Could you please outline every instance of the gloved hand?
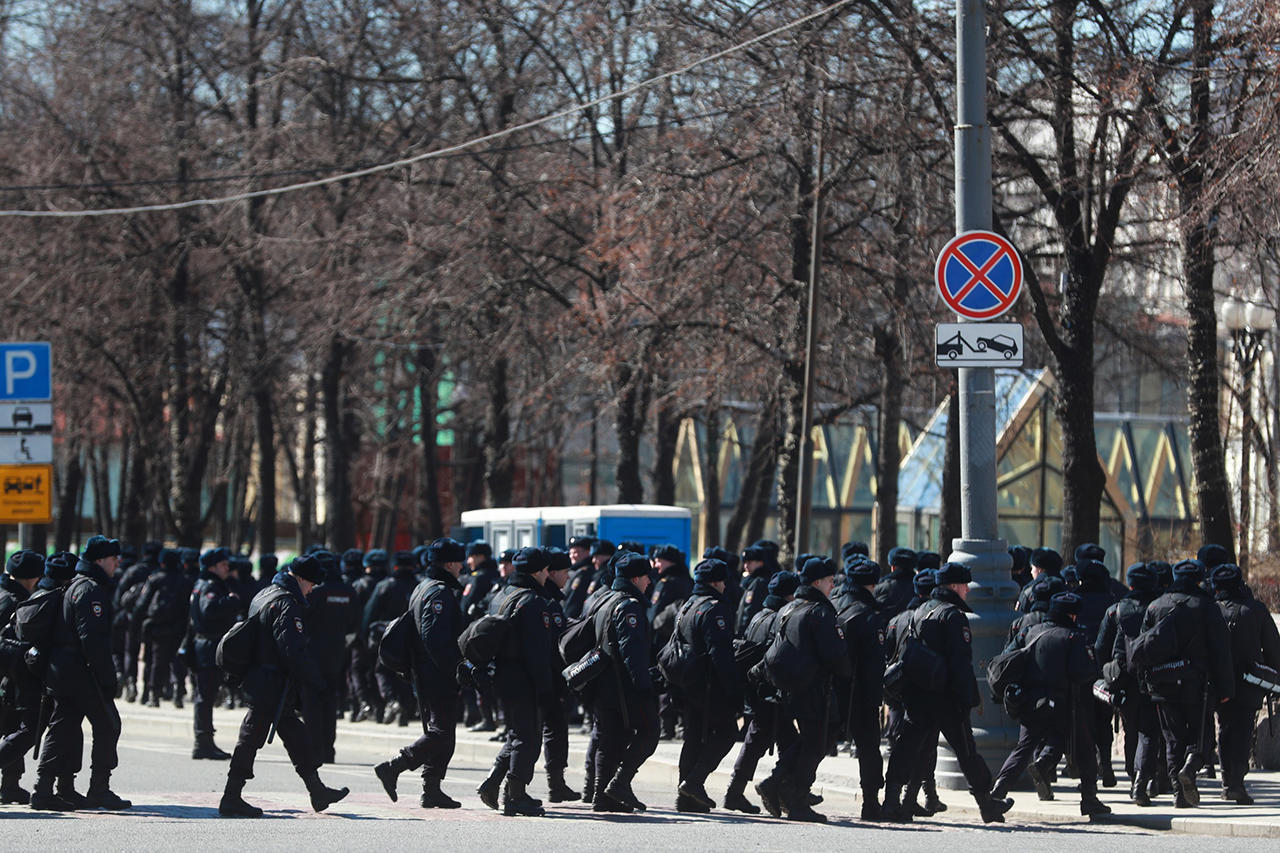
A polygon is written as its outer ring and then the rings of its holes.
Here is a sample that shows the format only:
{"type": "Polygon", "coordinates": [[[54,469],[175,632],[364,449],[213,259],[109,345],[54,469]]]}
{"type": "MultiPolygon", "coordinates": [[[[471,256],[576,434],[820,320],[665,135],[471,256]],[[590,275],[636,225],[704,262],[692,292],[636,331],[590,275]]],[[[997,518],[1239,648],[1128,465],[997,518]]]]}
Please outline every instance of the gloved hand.
{"type": "Polygon", "coordinates": [[[455,680],[459,687],[475,687],[474,668],[470,662],[463,660],[458,663],[455,673],[455,680]]]}
{"type": "Polygon", "coordinates": [[[668,686],[665,677],[658,666],[654,665],[649,668],[649,675],[655,692],[661,693],[666,692],[668,686]]]}

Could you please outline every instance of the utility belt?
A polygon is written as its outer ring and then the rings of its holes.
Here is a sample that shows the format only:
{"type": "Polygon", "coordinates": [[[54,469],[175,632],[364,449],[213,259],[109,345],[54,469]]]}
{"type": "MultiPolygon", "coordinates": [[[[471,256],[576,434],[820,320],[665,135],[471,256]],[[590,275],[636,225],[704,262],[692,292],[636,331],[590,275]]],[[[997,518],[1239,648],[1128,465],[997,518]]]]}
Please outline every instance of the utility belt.
{"type": "Polygon", "coordinates": [[[1241,677],[1244,682],[1260,688],[1270,694],[1280,694],[1280,672],[1259,662],[1254,662],[1241,677]]]}

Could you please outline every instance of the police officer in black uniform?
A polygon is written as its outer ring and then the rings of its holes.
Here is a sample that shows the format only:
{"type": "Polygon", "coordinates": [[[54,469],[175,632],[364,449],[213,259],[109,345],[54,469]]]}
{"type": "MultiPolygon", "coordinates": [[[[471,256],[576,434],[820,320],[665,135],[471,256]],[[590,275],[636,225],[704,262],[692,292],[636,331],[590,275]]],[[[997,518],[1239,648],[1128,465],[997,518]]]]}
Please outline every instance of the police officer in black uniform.
{"type": "Polygon", "coordinates": [[[1173,567],[1173,582],[1170,588],[1147,608],[1142,627],[1143,633],[1154,630],[1168,617],[1168,625],[1174,633],[1181,660],[1185,662],[1176,681],[1161,681],[1153,665],[1145,676],[1149,692],[1156,703],[1165,744],[1168,772],[1174,780],[1175,806],[1180,808],[1198,805],[1200,795],[1194,778],[1204,763],[1205,752],[1211,748],[1209,728],[1212,719],[1207,712],[1214,701],[1225,702],[1234,699],[1236,688],[1229,633],[1220,609],[1200,584],[1205,580],[1204,565],[1196,559],[1181,561],[1173,567]]]}
{"type": "Polygon", "coordinates": [[[1257,663],[1280,671],[1280,635],[1266,605],[1254,598],[1243,582],[1238,566],[1224,562],[1213,569],[1211,578],[1215,597],[1230,634],[1233,660],[1237,678],[1234,698],[1218,705],[1219,749],[1223,784],[1222,799],[1241,805],[1251,805],[1253,801],[1245,786],[1255,722],[1264,699],[1262,689],[1241,679],[1257,663]]]}
{"type": "Polygon", "coordinates": [[[566,616],[571,619],[576,619],[581,617],[595,569],[594,562],[591,557],[591,548],[594,544],[594,538],[585,536],[579,536],[569,539],[568,550],[571,562],[570,575],[566,588],[564,608],[566,616]]]}
{"type": "Polygon", "coordinates": [[[679,759],[679,781],[676,810],[705,813],[716,807],[705,789],[705,781],[732,747],[737,735],[736,719],[741,701],[741,693],[733,646],[733,615],[723,600],[723,592],[727,579],[727,566],[722,560],[702,560],[695,568],[692,594],[681,610],[675,628],[703,663],[704,675],[682,690],[685,715],[683,743],[679,759]]]}
{"type": "Polygon", "coordinates": [[[237,620],[241,610],[241,600],[227,585],[231,555],[228,549],[219,547],[205,551],[201,556],[201,573],[188,602],[190,643],[187,651],[194,684],[193,698],[195,743],[192,752],[192,759],[228,760],[231,755],[218,748],[214,741],[213,707],[223,682],[223,673],[216,663],[216,650],[219,641],[237,620]]]}
{"type": "MultiPolygon", "coordinates": [[[[759,761],[770,748],[776,746],[780,754],[785,751],[796,736],[794,723],[781,707],[782,698],[768,685],[762,685],[749,678],[745,690],[750,712],[750,718],[724,800],[724,808],[749,814],[760,814],[760,808],[745,798],[745,789],[754,777],[759,761]]],[[[769,581],[762,609],[752,618],[743,638],[744,642],[756,646],[761,657],[776,635],[778,612],[793,599],[800,584],[800,575],[784,570],[775,574],[769,581]]]]}
{"type": "Polygon", "coordinates": [[[596,737],[595,771],[598,787],[593,799],[593,810],[599,812],[620,812],[643,811],[646,807],[633,793],[631,783],[640,768],[656,749],[659,737],[658,704],[650,663],[652,639],[647,618],[647,594],[651,581],[649,561],[636,552],[619,552],[613,561],[615,577],[611,585],[612,594],[598,599],[596,611],[588,616],[596,620],[597,641],[605,652],[605,669],[595,680],[592,691],[596,737]]]}
{"type": "MultiPolygon", "coordinates": [[[[176,549],[164,549],[161,553],[159,568],[149,575],[137,599],[133,615],[134,627],[142,636],[145,648],[145,661],[144,672],[149,676],[147,682],[148,706],[159,707],[161,698],[174,695],[172,686],[173,662],[185,629],[191,587],[183,571],[180,551],[176,549]]],[[[175,704],[181,708],[180,696],[175,704]]]]}
{"type": "Polygon", "coordinates": [[[310,725],[317,758],[322,764],[334,763],[335,759],[336,725],[339,710],[342,706],[345,666],[349,658],[348,647],[360,629],[362,615],[355,590],[344,581],[337,558],[326,549],[317,549],[311,553],[324,569],[325,580],[308,595],[307,627],[313,656],[316,660],[326,687],[311,694],[317,703],[313,708],[304,707],[304,717],[310,725]]]}
{"type": "Polygon", "coordinates": [[[363,574],[363,552],[356,548],[349,548],[341,554],[341,572],[343,581],[349,585],[353,585],[363,574]]]}
{"type": "Polygon", "coordinates": [[[888,556],[890,567],[889,573],[875,586],[874,596],[882,616],[886,622],[904,610],[913,596],[913,581],[917,564],[917,554],[910,549],[899,547],[890,550],[888,556]]]}
{"type": "MultiPolygon", "coordinates": [[[[879,819],[879,794],[883,784],[883,764],[880,752],[880,713],[885,655],[884,646],[886,621],[874,593],[880,573],[879,566],[870,560],[846,566],[846,603],[838,615],[838,623],[844,634],[852,667],[851,679],[837,685],[843,703],[845,728],[856,748],[863,801],[861,815],[863,820],[874,821],[879,819]]],[[[903,555],[898,554],[899,567],[908,561],[903,555]]],[[[896,590],[885,601],[896,601],[896,590]]],[[[915,554],[910,553],[910,563],[915,564],[915,554]]],[[[909,597],[902,604],[903,610],[910,601],[909,597]]]]}
{"type": "MultiPolygon", "coordinates": [[[[910,684],[902,695],[904,712],[898,744],[890,756],[882,814],[894,820],[910,819],[899,803],[900,793],[920,764],[922,750],[936,748],[936,737],[929,738],[935,730],[945,736],[969,785],[984,822],[1003,822],[1003,815],[1013,805],[1011,800],[998,800],[991,797],[992,778],[989,768],[976,750],[969,712],[981,702],[972,660],[972,637],[966,613],[971,612],[965,601],[972,576],[966,565],[948,562],[937,570],[937,584],[928,600],[912,612],[911,624],[923,644],[943,659],[946,673],[945,682],[936,690],[910,684]]],[[[898,637],[899,648],[906,638],[900,633],[898,637]]]]}
{"type": "Polygon", "coordinates": [[[0,803],[29,804],[31,794],[19,785],[24,769],[23,755],[35,743],[40,703],[40,683],[29,670],[25,660],[27,646],[16,639],[9,624],[18,605],[29,598],[43,574],[45,565],[43,557],[34,551],[22,550],[13,554],[7,562],[5,574],[0,579],[0,682],[4,693],[0,700],[0,803]]]}
{"type": "Polygon", "coordinates": [[[1029,584],[1031,603],[1029,609],[1018,616],[1011,622],[1006,640],[1007,649],[1024,630],[1047,620],[1050,601],[1057,593],[1067,591],[1065,582],[1057,575],[1043,575],[1029,584]]]}
{"type": "Polygon", "coordinates": [[[1157,711],[1149,696],[1140,690],[1136,677],[1130,672],[1126,662],[1127,642],[1138,637],[1146,609],[1156,596],[1156,574],[1144,563],[1138,562],[1130,566],[1127,571],[1130,592],[1106,610],[1095,643],[1095,656],[1111,691],[1124,697],[1120,707],[1121,721],[1124,729],[1125,765],[1130,781],[1130,795],[1137,805],[1151,806],[1149,787],[1159,771],[1159,753],[1161,736],[1157,711]]]}
{"type": "Polygon", "coordinates": [[[778,816],[784,808],[790,821],[825,822],[826,818],[812,809],[809,797],[819,764],[834,744],[836,706],[831,680],[849,677],[851,669],[847,646],[838,623],[837,613],[829,598],[834,588],[835,564],[825,557],[812,557],[805,562],[801,575],[803,583],[798,589],[794,600],[783,608],[774,644],[785,644],[794,656],[795,671],[812,673],[805,684],[797,683],[787,693],[787,707],[796,720],[798,736],[782,753],[771,775],[755,786],[771,816],[778,816]]]}
{"type": "Polygon", "coordinates": [[[735,622],[735,636],[743,636],[754,617],[764,607],[764,601],[768,594],[768,586],[775,570],[766,562],[766,551],[755,546],[749,546],[741,553],[742,577],[742,596],[738,606],[735,622]]]}
{"type": "Polygon", "coordinates": [[[407,610],[410,596],[417,585],[417,563],[409,551],[397,551],[391,575],[381,580],[373,590],[364,608],[360,631],[368,650],[383,708],[381,721],[385,723],[395,722],[402,726],[407,726],[412,712],[412,698],[409,685],[396,675],[376,666],[377,646],[388,624],[407,610]]]}
{"type": "Polygon", "coordinates": [[[457,642],[463,627],[460,603],[463,587],[460,581],[465,553],[464,544],[449,538],[439,538],[428,545],[426,577],[415,589],[410,600],[409,611],[413,616],[417,639],[412,670],[413,685],[421,711],[423,735],[392,758],[375,766],[374,771],[392,801],[397,801],[396,782],[400,773],[422,767],[423,789],[420,801],[422,808],[456,808],[461,805],[442,791],[441,786],[455,749],[459,694],[457,674],[462,661],[457,642]]]}
{"type": "Polygon", "coordinates": [[[348,788],[332,789],[322,783],[310,738],[297,712],[299,694],[326,687],[309,649],[304,621],[309,593],[325,579],[323,564],[313,556],[301,556],[275,575],[270,585],[256,595],[250,605],[247,618],[255,623],[254,662],[245,676],[244,687],[250,701],[232,757],[224,793],[219,804],[219,814],[229,817],[262,817],[263,810],[244,801],[241,795],[246,781],[253,778],[254,761],[274,723],[296,772],[304,780],[313,809],[318,812],[346,797],[348,788]]]}
{"type": "Polygon", "coordinates": [[[46,688],[55,701],[41,755],[31,807],[64,810],[68,801],[52,794],[53,779],[72,768],[79,768],[82,745],[81,723],[87,719],[92,729],[91,778],[84,805],[89,808],[126,809],[132,805],[109,790],[110,774],[118,764],[117,747],[121,724],[114,700],[117,677],[109,648],[112,623],[113,577],[117,566],[120,549],[119,542],[97,534],[89,539],[76,566],[76,576],[63,592],[63,607],[55,626],[46,679],[46,688]]]}
{"type": "Polygon", "coordinates": [[[1080,690],[1093,684],[1098,673],[1090,649],[1089,632],[1078,629],[1078,619],[1084,603],[1079,595],[1062,591],[1051,598],[1047,621],[1027,629],[1016,638],[1014,648],[1026,648],[1030,656],[1019,684],[1026,709],[1021,715],[1019,740],[996,777],[991,794],[993,799],[1002,800],[1024,770],[1029,769],[1040,799],[1054,799],[1047,776],[1069,746],[1073,747],[1075,764],[1080,774],[1081,814],[1089,817],[1110,813],[1110,809],[1096,798],[1097,775],[1090,728],[1092,724],[1091,709],[1073,706],[1083,701],[1093,705],[1092,696],[1080,690]]]}
{"type": "MultiPolygon", "coordinates": [[[[159,568],[159,558],[163,547],[160,542],[150,541],[143,545],[141,560],[130,567],[119,576],[113,596],[114,625],[113,630],[123,633],[123,695],[127,702],[135,702],[138,698],[137,682],[142,641],[140,626],[134,627],[133,611],[137,598],[150,574],[159,568]]],[[[148,691],[144,682],[144,692],[148,691]]]]}
{"type": "Polygon", "coordinates": [[[540,708],[553,687],[551,614],[539,592],[546,584],[549,566],[546,554],[540,548],[526,547],[517,552],[513,560],[516,571],[508,580],[509,596],[502,606],[510,621],[510,641],[495,662],[494,688],[502,704],[507,729],[506,740],[495,761],[494,769],[478,790],[483,802],[492,808],[498,808],[498,784],[505,773],[505,784],[500,792],[503,815],[543,816],[544,811],[540,803],[527,794],[526,787],[531,782],[540,747],[541,721],[540,708]]]}
{"type": "MultiPolygon", "coordinates": [[[[351,658],[348,670],[349,691],[354,709],[351,722],[358,722],[368,719],[381,720],[383,711],[383,704],[374,676],[376,653],[371,652],[362,633],[351,646],[351,658]]],[[[375,588],[387,576],[388,556],[384,549],[371,549],[363,555],[364,574],[352,584],[362,616],[375,588]]]]}
{"type": "MultiPolygon", "coordinates": [[[[1081,609],[1077,619],[1077,629],[1084,632],[1093,646],[1097,638],[1106,612],[1118,599],[1111,589],[1111,580],[1107,567],[1097,560],[1087,559],[1077,564],[1077,572],[1080,578],[1080,585],[1077,591],[1082,601],[1081,609]]],[[[1078,710],[1092,720],[1092,737],[1097,753],[1097,766],[1103,787],[1114,787],[1117,782],[1112,766],[1112,730],[1114,710],[1110,704],[1094,700],[1090,685],[1085,685],[1082,689],[1083,703],[1078,710]]]]}
{"type": "Polygon", "coordinates": [[[1015,607],[1018,612],[1023,613],[1029,612],[1033,602],[1032,585],[1038,580],[1046,576],[1060,577],[1063,566],[1063,559],[1058,552],[1050,548],[1042,547],[1034,550],[1031,555],[1030,560],[1031,582],[1023,587],[1015,607]]]}
{"type": "MultiPolygon", "coordinates": [[[[565,776],[568,760],[568,717],[569,689],[560,671],[553,666],[553,690],[545,696],[542,708],[543,761],[547,778],[549,799],[553,803],[581,800],[581,794],[567,785],[565,776]]],[[[571,565],[569,554],[558,548],[544,549],[548,559],[548,578],[540,593],[545,599],[551,618],[552,643],[556,643],[568,625],[563,610],[564,597],[562,590],[567,581],[571,565]]]]}

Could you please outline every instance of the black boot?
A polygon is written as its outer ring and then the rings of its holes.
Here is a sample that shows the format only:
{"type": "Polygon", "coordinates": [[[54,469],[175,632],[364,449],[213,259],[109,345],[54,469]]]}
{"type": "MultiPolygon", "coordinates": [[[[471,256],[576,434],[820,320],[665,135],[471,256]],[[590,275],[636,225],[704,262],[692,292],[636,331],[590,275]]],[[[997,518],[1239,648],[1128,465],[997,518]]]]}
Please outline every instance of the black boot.
{"type": "Polygon", "coordinates": [[[76,806],[53,793],[54,781],[52,777],[42,777],[38,776],[30,800],[30,807],[36,810],[57,811],[74,811],[76,806]]]}
{"type": "Polygon", "coordinates": [[[263,816],[263,810],[244,801],[241,796],[246,780],[229,776],[218,809],[220,815],[227,817],[259,818],[263,816]]]}
{"type": "Polygon", "coordinates": [[[1149,787],[1150,781],[1142,776],[1138,776],[1134,782],[1131,791],[1131,798],[1135,804],[1141,807],[1150,807],[1152,803],[1149,793],[1149,787]]]}
{"type": "Polygon", "coordinates": [[[396,802],[398,798],[396,787],[399,774],[411,768],[409,762],[401,753],[393,758],[375,765],[374,772],[392,802],[396,802]]]}
{"type": "Polygon", "coordinates": [[[782,817],[781,780],[771,774],[770,776],[755,785],[756,791],[762,800],[763,808],[774,818],[782,817]]]}
{"type": "Polygon", "coordinates": [[[109,789],[109,783],[110,775],[109,771],[94,771],[91,775],[90,783],[86,798],[88,806],[95,809],[100,808],[110,810],[123,810],[132,807],[131,801],[123,799],[109,789]]]}
{"type": "Polygon", "coordinates": [[[1117,786],[1117,781],[1112,764],[1111,755],[1100,747],[1097,748],[1099,777],[1102,787],[1107,788],[1111,788],[1117,786]]]}
{"type": "Polygon", "coordinates": [[[19,785],[22,771],[21,761],[6,768],[0,775],[0,803],[10,804],[29,805],[31,794],[19,785]]]}
{"type": "Polygon", "coordinates": [[[555,770],[547,769],[549,801],[553,803],[577,801],[581,799],[581,794],[571,788],[566,784],[563,769],[555,770]]]}
{"type": "Polygon", "coordinates": [[[1242,782],[1229,785],[1224,782],[1224,788],[1220,797],[1225,801],[1234,803],[1238,805],[1254,805],[1254,800],[1250,795],[1242,782]]]}
{"type": "Polygon", "coordinates": [[[632,788],[631,783],[637,772],[633,770],[627,770],[620,768],[613,778],[605,788],[603,792],[615,801],[626,806],[631,810],[639,812],[646,812],[647,806],[637,798],[632,788]]]}
{"type": "Polygon", "coordinates": [[[923,781],[922,786],[926,796],[924,807],[929,811],[931,815],[947,811],[947,805],[939,799],[935,777],[931,777],[923,781]]]}
{"type": "Polygon", "coordinates": [[[890,785],[885,788],[883,803],[880,809],[880,819],[885,822],[900,823],[911,823],[915,816],[914,810],[900,801],[902,790],[900,786],[890,785]]]}
{"type": "Polygon", "coordinates": [[[495,810],[499,809],[499,800],[502,782],[508,768],[508,763],[499,759],[494,765],[488,777],[478,786],[476,790],[482,802],[488,807],[495,810]]]}
{"type": "Polygon", "coordinates": [[[317,772],[313,771],[303,778],[310,797],[312,807],[315,812],[322,812],[329,806],[345,798],[349,793],[349,789],[345,787],[336,789],[327,787],[321,780],[317,772]]]}
{"type": "Polygon", "coordinates": [[[217,747],[211,734],[196,736],[192,752],[192,760],[229,760],[231,755],[217,747]]]}
{"type": "Polygon", "coordinates": [[[59,797],[69,803],[78,810],[93,808],[90,804],[87,797],[78,793],[74,787],[74,776],[67,775],[57,778],[56,792],[59,797]]]}
{"type": "Polygon", "coordinates": [[[136,702],[138,698],[138,693],[136,685],[132,679],[124,683],[124,697],[127,702],[132,703],[136,702]]]}
{"type": "Polygon", "coordinates": [[[1190,753],[1177,773],[1177,783],[1178,791],[1182,797],[1192,808],[1200,804],[1200,796],[1196,782],[1196,774],[1200,766],[1199,757],[1194,753],[1190,753]]]}
{"type": "Polygon", "coordinates": [[[716,803],[706,791],[703,783],[687,780],[681,782],[678,788],[678,795],[688,798],[704,806],[708,811],[712,809],[716,808],[716,803]]]}
{"type": "Polygon", "coordinates": [[[1053,801],[1055,797],[1052,789],[1048,780],[1047,770],[1040,762],[1034,761],[1028,767],[1028,772],[1035,788],[1038,798],[1042,801],[1053,801]]]}
{"type": "Polygon", "coordinates": [[[784,790],[784,802],[787,812],[787,820],[801,822],[826,823],[828,817],[815,811],[809,804],[809,793],[807,789],[800,789],[796,787],[789,787],[784,790]]]}
{"type": "Polygon", "coordinates": [[[1082,794],[1080,809],[1082,815],[1088,817],[1093,817],[1111,814],[1112,810],[1098,799],[1096,794],[1082,794]]]}
{"type": "Polygon", "coordinates": [[[508,775],[502,791],[502,811],[505,816],[524,816],[543,817],[545,813],[541,805],[527,794],[525,790],[525,784],[508,775]]]}
{"type": "Polygon", "coordinates": [[[595,776],[596,770],[595,766],[594,755],[591,755],[585,764],[584,787],[582,796],[582,800],[587,803],[592,803],[595,795],[595,776]]]}
{"type": "Polygon", "coordinates": [[[761,813],[761,808],[750,802],[745,796],[745,787],[749,780],[735,774],[731,779],[724,798],[724,808],[731,810],[753,815],[761,813]]]}
{"type": "Polygon", "coordinates": [[[861,820],[871,822],[878,822],[880,818],[879,790],[874,788],[864,788],[862,791],[863,797],[860,815],[861,820]]]}
{"type": "Polygon", "coordinates": [[[995,799],[988,794],[974,796],[980,810],[981,819],[985,823],[1004,823],[1004,814],[1012,808],[1014,801],[1010,798],[995,799]]]}
{"type": "Polygon", "coordinates": [[[461,803],[451,798],[441,790],[441,779],[423,773],[423,791],[419,801],[422,808],[435,808],[452,809],[461,807],[461,803]]]}

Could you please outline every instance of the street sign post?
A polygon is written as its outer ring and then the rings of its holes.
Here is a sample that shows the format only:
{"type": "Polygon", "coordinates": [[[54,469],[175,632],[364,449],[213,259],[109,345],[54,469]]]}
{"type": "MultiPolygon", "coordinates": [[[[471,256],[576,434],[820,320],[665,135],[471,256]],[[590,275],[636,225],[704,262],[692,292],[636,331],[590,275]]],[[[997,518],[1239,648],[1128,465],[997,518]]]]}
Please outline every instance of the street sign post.
{"type": "Polygon", "coordinates": [[[944,301],[951,310],[962,318],[978,321],[993,319],[1011,308],[1019,296],[1022,283],[1022,265],[1017,251],[1006,239],[995,233],[983,230],[970,230],[959,234],[946,244],[936,260],[935,282],[944,301]]]}
{"type": "Polygon", "coordinates": [[[5,523],[32,524],[46,524],[52,522],[53,490],[52,465],[0,465],[0,518],[5,523]]]}
{"type": "Polygon", "coordinates": [[[1016,323],[939,323],[936,328],[936,362],[938,366],[954,368],[983,367],[1019,367],[1023,366],[1024,340],[1023,327],[1016,323]]]}

